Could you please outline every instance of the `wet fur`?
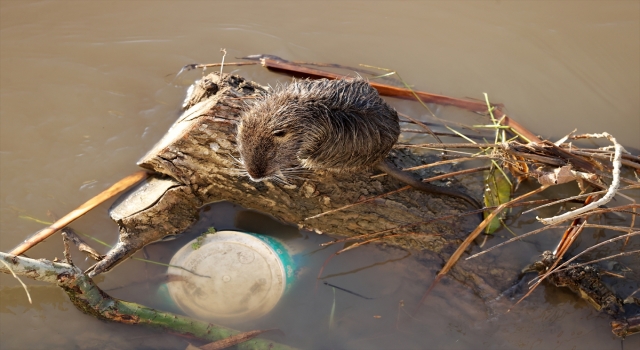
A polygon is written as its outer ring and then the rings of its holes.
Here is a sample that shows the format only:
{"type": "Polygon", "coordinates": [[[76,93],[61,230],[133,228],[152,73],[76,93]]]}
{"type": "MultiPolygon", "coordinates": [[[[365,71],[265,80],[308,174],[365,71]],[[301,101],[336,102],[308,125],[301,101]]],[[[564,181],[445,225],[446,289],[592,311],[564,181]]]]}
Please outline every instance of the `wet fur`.
{"type": "Polygon", "coordinates": [[[372,167],[383,160],[396,142],[400,133],[397,113],[379,96],[378,92],[362,79],[321,80],[306,80],[295,81],[290,84],[278,87],[263,99],[254,103],[243,115],[238,129],[237,140],[242,163],[253,180],[258,180],[286,175],[288,169],[304,168],[309,169],[324,169],[336,171],[352,171],[372,167]]]}
{"type": "Polygon", "coordinates": [[[241,164],[254,182],[269,179],[285,183],[288,177],[295,177],[306,169],[322,169],[342,172],[376,168],[399,180],[425,192],[441,194],[460,198],[478,208],[482,207],[475,199],[456,190],[424,183],[387,162],[385,158],[397,140],[400,132],[397,112],[387,104],[364,79],[310,80],[295,81],[288,85],[278,87],[271,93],[255,103],[243,114],[236,134],[241,164]]]}

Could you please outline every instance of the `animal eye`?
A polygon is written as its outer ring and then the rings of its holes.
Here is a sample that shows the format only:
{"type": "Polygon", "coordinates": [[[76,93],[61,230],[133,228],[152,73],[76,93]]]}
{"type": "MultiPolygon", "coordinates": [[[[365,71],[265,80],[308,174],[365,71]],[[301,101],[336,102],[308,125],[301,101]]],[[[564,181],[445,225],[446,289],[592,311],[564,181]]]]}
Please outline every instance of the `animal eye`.
{"type": "Polygon", "coordinates": [[[282,137],[286,135],[286,131],[282,130],[277,130],[273,132],[273,136],[278,137],[282,137]]]}

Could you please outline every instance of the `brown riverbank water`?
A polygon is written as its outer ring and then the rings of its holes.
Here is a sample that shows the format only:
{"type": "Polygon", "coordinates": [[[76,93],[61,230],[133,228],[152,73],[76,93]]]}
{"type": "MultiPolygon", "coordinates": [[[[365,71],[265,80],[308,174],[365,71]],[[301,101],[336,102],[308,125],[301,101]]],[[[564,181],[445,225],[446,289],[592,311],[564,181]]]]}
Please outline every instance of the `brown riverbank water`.
{"type": "MultiPolygon", "coordinates": [[[[640,1],[509,2],[505,1],[346,2],[151,2],[1,1],[0,6],[0,251],[7,251],[43,225],[22,216],[47,220],[48,209],[62,215],[137,169],[135,163],[164,133],[177,116],[187,85],[201,74],[192,72],[173,82],[172,77],[185,63],[221,61],[220,47],[228,51],[227,59],[265,52],[293,60],[338,63],[354,66],[361,63],[393,69],[417,89],[459,97],[481,98],[486,91],[492,100],[506,105],[510,115],[534,132],[554,140],[578,128],[578,132],[609,132],[634,153],[640,148],[640,1]]],[[[570,293],[544,286],[507,315],[488,315],[480,300],[457,282],[446,279],[415,317],[409,316],[440,265],[428,269],[405,252],[367,247],[334,258],[323,273],[329,282],[375,299],[367,300],[321,285],[315,289],[315,277],[323,262],[337,247],[310,254],[296,286],[274,312],[261,320],[236,326],[244,330],[279,328],[286,334],[276,340],[301,348],[402,349],[444,348],[455,349],[496,348],[620,349],[620,341],[611,335],[607,319],[570,293]]],[[[102,323],[77,311],[59,289],[28,281],[35,304],[29,305],[21,286],[9,275],[0,275],[0,348],[159,349],[183,348],[187,341],[168,335],[159,335],[143,328],[102,323]]],[[[107,292],[116,297],[163,308],[154,278],[166,269],[129,260],[110,273],[96,279],[107,292]]],[[[328,237],[304,233],[228,204],[216,204],[203,211],[197,230],[212,224],[220,229],[238,227],[266,233],[284,230],[311,252],[328,237]]],[[[554,238],[549,235],[496,252],[495,258],[513,264],[514,275],[541,251],[552,248],[554,238]]],[[[73,225],[76,229],[112,244],[117,240],[117,227],[106,214],[109,205],[103,205],[73,225]]],[[[242,67],[236,72],[265,85],[288,79],[258,67],[242,67]]],[[[27,252],[30,257],[62,257],[62,244],[57,236],[27,252]]],[[[179,244],[155,244],[146,249],[151,259],[167,262],[179,244]]],[[[395,107],[418,117],[427,113],[418,105],[407,101],[393,101],[395,107]]],[[[587,233],[574,253],[612,233],[587,233]]],[[[624,348],[640,348],[640,335],[625,340],[624,348]]],[[[533,216],[520,227],[511,227],[520,234],[534,225],[533,216]]],[[[75,254],[77,264],[89,266],[79,254],[75,254]]],[[[634,265],[634,258],[617,260],[626,265],[634,265]]]]}

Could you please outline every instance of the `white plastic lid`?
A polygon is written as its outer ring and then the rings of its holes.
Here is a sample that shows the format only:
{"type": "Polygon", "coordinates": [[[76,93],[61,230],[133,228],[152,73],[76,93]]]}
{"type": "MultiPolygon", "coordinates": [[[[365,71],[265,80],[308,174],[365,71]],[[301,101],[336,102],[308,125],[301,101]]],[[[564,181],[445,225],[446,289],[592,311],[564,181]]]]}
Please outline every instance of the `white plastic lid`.
{"type": "Polygon", "coordinates": [[[241,321],[260,317],[274,308],[286,289],[285,269],[282,262],[275,251],[265,242],[249,234],[231,231],[221,231],[213,234],[207,234],[198,250],[191,247],[195,240],[181,248],[173,257],[170,264],[183,267],[193,273],[174,267],[169,267],[168,272],[171,277],[167,286],[173,301],[187,314],[198,319],[209,320],[241,321]]]}

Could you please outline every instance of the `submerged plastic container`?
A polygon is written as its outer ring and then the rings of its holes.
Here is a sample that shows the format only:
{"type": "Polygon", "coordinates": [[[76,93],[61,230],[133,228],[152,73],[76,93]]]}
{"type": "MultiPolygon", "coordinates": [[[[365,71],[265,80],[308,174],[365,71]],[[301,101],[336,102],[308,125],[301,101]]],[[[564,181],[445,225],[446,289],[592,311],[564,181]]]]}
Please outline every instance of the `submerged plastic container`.
{"type": "Polygon", "coordinates": [[[182,247],[173,257],[169,264],[185,268],[169,267],[170,282],[166,285],[172,300],[183,312],[198,319],[216,321],[241,321],[253,319],[263,316],[274,308],[280,299],[293,282],[296,268],[293,259],[283,244],[277,240],[267,236],[234,231],[221,231],[201,237],[200,247],[195,250],[193,245],[197,239],[182,247]]]}

